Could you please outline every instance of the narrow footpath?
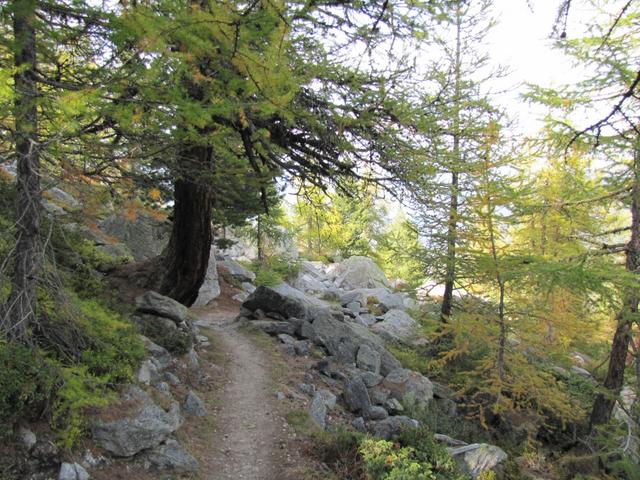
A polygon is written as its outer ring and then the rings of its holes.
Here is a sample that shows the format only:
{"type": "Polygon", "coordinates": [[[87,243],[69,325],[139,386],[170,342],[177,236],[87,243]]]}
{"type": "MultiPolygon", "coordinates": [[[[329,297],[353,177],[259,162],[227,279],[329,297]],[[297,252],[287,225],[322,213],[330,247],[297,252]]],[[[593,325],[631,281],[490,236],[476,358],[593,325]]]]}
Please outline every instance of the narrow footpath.
{"type": "Polygon", "coordinates": [[[279,417],[273,387],[268,355],[254,344],[248,336],[239,330],[234,320],[239,312],[232,307],[205,310],[199,313],[200,320],[210,329],[224,349],[227,360],[225,367],[225,383],[216,395],[218,406],[214,421],[214,443],[211,447],[211,456],[200,477],[208,480],[276,480],[282,478],[281,469],[287,462],[286,450],[280,439],[286,436],[284,420],[279,417]]]}

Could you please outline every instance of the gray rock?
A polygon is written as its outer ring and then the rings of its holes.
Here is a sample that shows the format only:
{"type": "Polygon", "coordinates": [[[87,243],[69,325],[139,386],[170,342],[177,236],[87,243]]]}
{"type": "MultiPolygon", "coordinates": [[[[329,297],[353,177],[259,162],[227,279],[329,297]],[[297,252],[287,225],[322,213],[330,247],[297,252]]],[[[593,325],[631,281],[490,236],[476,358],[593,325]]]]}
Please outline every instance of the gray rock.
{"type": "Polygon", "coordinates": [[[169,396],[171,395],[171,390],[169,385],[167,382],[161,381],[163,382],[158,382],[155,386],[156,390],[157,390],[162,393],[169,396]]]}
{"type": "Polygon", "coordinates": [[[321,280],[309,274],[305,273],[302,273],[294,280],[293,285],[296,289],[303,291],[311,291],[316,292],[325,290],[325,286],[321,280]]]}
{"type": "Polygon", "coordinates": [[[199,357],[196,351],[192,349],[187,352],[186,358],[187,362],[187,367],[191,372],[195,372],[200,370],[200,364],[199,357]]]}
{"type": "Polygon", "coordinates": [[[179,386],[181,383],[180,379],[174,374],[170,372],[164,372],[164,377],[171,385],[175,386],[179,386]]]}
{"type": "Polygon", "coordinates": [[[80,205],[77,199],[67,192],[57,187],[53,187],[45,191],[45,195],[68,210],[74,209],[79,207],[80,205]]]}
{"type": "Polygon", "coordinates": [[[193,322],[194,326],[200,329],[212,329],[212,324],[210,321],[206,320],[197,320],[193,322]]]}
{"type": "Polygon", "coordinates": [[[380,371],[380,364],[381,362],[379,353],[367,344],[362,344],[359,348],[357,353],[356,362],[357,367],[363,370],[369,371],[378,374],[380,371]]]}
{"type": "Polygon", "coordinates": [[[34,432],[25,426],[20,424],[16,432],[16,436],[19,443],[25,450],[29,451],[34,447],[37,442],[37,438],[34,432]]]}
{"type": "Polygon", "coordinates": [[[149,464],[149,469],[161,471],[169,471],[179,473],[190,473],[198,471],[198,461],[190,454],[174,439],[168,439],[164,444],[157,446],[148,452],[144,457],[144,461],[149,464]]]}
{"type": "Polygon", "coordinates": [[[138,212],[135,219],[131,220],[122,215],[113,215],[97,224],[107,237],[115,237],[120,243],[124,244],[133,255],[134,260],[140,261],[156,257],[161,254],[169,239],[171,227],[170,223],[166,221],[159,221],[154,218],[138,212]]]}
{"type": "Polygon", "coordinates": [[[359,314],[361,310],[361,306],[362,307],[360,303],[356,301],[352,301],[345,305],[345,308],[349,310],[355,314],[359,314]]]}
{"type": "Polygon", "coordinates": [[[296,355],[296,350],[293,344],[280,344],[279,347],[280,351],[287,355],[294,356],[296,355]]]}
{"type": "Polygon", "coordinates": [[[247,269],[239,263],[231,259],[227,259],[219,262],[219,268],[225,271],[231,275],[234,279],[240,282],[253,282],[255,279],[255,274],[247,269]]]}
{"type": "Polygon", "coordinates": [[[171,409],[168,413],[155,404],[145,392],[132,384],[121,396],[122,407],[127,413],[121,417],[113,420],[97,420],[92,427],[92,435],[95,442],[102,448],[117,456],[128,457],[141,451],[158,445],[163,441],[181,425],[182,420],[178,403],[173,402],[171,409]]]}
{"type": "Polygon", "coordinates": [[[280,314],[287,318],[294,317],[302,319],[307,319],[307,308],[303,302],[297,298],[286,296],[271,288],[263,286],[259,286],[247,299],[243,304],[244,307],[252,311],[261,310],[268,312],[275,312],[280,314]]]}
{"type": "Polygon", "coordinates": [[[299,383],[297,386],[298,390],[299,390],[303,393],[309,396],[314,396],[316,391],[315,385],[311,384],[303,383],[299,383]]]}
{"type": "Polygon", "coordinates": [[[406,298],[408,298],[406,294],[401,294],[393,293],[386,288],[358,288],[360,289],[351,290],[343,294],[340,299],[342,305],[346,305],[350,302],[358,301],[363,307],[374,305],[383,313],[393,309],[405,310],[406,298]]]}
{"type": "Polygon", "coordinates": [[[245,301],[249,298],[249,294],[246,292],[242,291],[232,296],[232,299],[236,301],[241,303],[245,301]]]}
{"type": "Polygon", "coordinates": [[[62,463],[58,476],[58,480],[89,480],[90,477],[87,471],[80,465],[76,463],[62,463]]]}
{"type": "Polygon", "coordinates": [[[167,318],[173,320],[176,324],[187,323],[191,323],[191,321],[187,307],[172,299],[162,295],[154,291],[148,291],[135,299],[137,311],[143,313],[147,313],[161,317],[167,318]]]}
{"type": "Polygon", "coordinates": [[[296,340],[295,338],[288,334],[278,334],[277,337],[282,343],[289,344],[295,344],[296,340]]]}
{"type": "Polygon", "coordinates": [[[337,277],[334,284],[338,287],[351,290],[359,288],[370,288],[383,287],[388,285],[388,281],[382,270],[377,266],[373,260],[367,257],[359,256],[352,256],[339,264],[335,271],[337,277]]]}
{"type": "Polygon", "coordinates": [[[145,385],[149,385],[156,382],[159,378],[159,373],[156,366],[151,360],[147,359],[141,363],[140,367],[136,373],[136,378],[138,382],[145,385]]]}
{"type": "Polygon", "coordinates": [[[309,339],[313,341],[318,337],[313,326],[310,322],[302,321],[298,327],[297,332],[299,336],[305,339],[309,339]]]}
{"type": "Polygon", "coordinates": [[[160,371],[161,370],[168,367],[171,363],[172,359],[171,355],[168,350],[155,343],[147,337],[142,336],[145,347],[147,351],[156,362],[156,365],[160,371]]]}
{"type": "Polygon", "coordinates": [[[279,321],[257,320],[258,321],[253,321],[249,324],[251,327],[273,335],[282,334],[286,334],[291,335],[295,334],[296,329],[295,325],[289,322],[283,321],[279,321]]]}
{"type": "Polygon", "coordinates": [[[372,403],[378,405],[384,405],[390,397],[390,391],[384,388],[379,387],[369,389],[370,398],[372,403]]]}
{"type": "Polygon", "coordinates": [[[105,462],[106,458],[99,454],[96,458],[90,450],[86,449],[82,459],[82,465],[86,468],[94,468],[105,462]]]}
{"type": "Polygon", "coordinates": [[[43,440],[37,442],[32,448],[30,452],[30,457],[36,460],[39,465],[49,466],[60,463],[60,453],[58,447],[52,442],[47,440],[43,440]]]}
{"type": "Polygon", "coordinates": [[[464,472],[471,476],[475,480],[482,472],[493,469],[508,458],[508,455],[499,447],[487,444],[472,444],[454,448],[448,448],[448,451],[464,472]]]}
{"type": "Polygon", "coordinates": [[[290,299],[294,299],[301,303],[305,308],[305,316],[300,317],[293,315],[295,317],[312,322],[318,317],[323,315],[327,315],[331,309],[331,305],[326,302],[315,297],[316,296],[309,295],[283,282],[273,287],[273,290],[285,297],[290,299]]]}
{"type": "Polygon", "coordinates": [[[61,216],[65,215],[67,212],[61,207],[45,199],[41,199],[41,204],[45,211],[49,214],[54,217],[61,216]]]}
{"type": "Polygon", "coordinates": [[[367,371],[361,371],[360,376],[367,387],[373,387],[378,385],[382,382],[384,378],[382,375],[367,371]]]}
{"type": "Polygon", "coordinates": [[[555,377],[564,380],[568,380],[570,376],[570,375],[569,371],[562,367],[557,365],[553,365],[552,367],[553,373],[555,377]]]}
{"type": "Polygon", "coordinates": [[[329,282],[329,279],[324,271],[324,266],[318,262],[311,262],[306,260],[299,263],[300,267],[300,272],[298,276],[294,281],[293,286],[302,291],[318,291],[316,292],[324,291],[326,288],[325,284],[329,282]]]}
{"type": "Polygon", "coordinates": [[[314,336],[312,340],[317,344],[326,347],[329,353],[335,357],[337,361],[346,364],[354,364],[356,360],[356,354],[361,345],[366,344],[380,354],[380,371],[384,375],[395,369],[400,368],[400,364],[396,358],[385,349],[381,339],[369,331],[366,327],[353,323],[339,321],[328,315],[319,317],[312,323],[314,336]]]}
{"type": "Polygon", "coordinates": [[[393,309],[384,314],[382,321],[375,324],[370,328],[377,333],[383,338],[388,341],[404,343],[415,337],[418,331],[418,324],[407,314],[403,310],[393,309]]]}
{"type": "Polygon", "coordinates": [[[332,302],[340,301],[340,297],[344,292],[344,290],[333,287],[328,287],[321,292],[320,298],[327,301],[332,302]]]}
{"type": "Polygon", "coordinates": [[[385,419],[377,421],[372,421],[368,423],[368,430],[372,435],[386,440],[390,440],[406,429],[414,429],[419,427],[419,423],[418,421],[405,416],[390,416],[385,419]]]}
{"type": "Polygon", "coordinates": [[[593,361],[593,359],[589,356],[583,353],[579,352],[572,352],[570,355],[572,359],[577,366],[584,367],[590,365],[593,361]]]}
{"type": "Polygon", "coordinates": [[[322,398],[326,406],[329,410],[333,410],[336,406],[337,398],[331,391],[324,389],[319,389],[315,395],[322,398]]]}
{"type": "Polygon", "coordinates": [[[405,400],[409,398],[419,403],[427,402],[433,398],[433,387],[429,379],[416,372],[406,369],[401,368],[393,371],[388,374],[382,384],[382,386],[390,391],[390,396],[401,401],[405,400]]]}
{"type": "Polygon", "coordinates": [[[190,390],[185,398],[183,406],[184,412],[188,415],[199,417],[207,416],[207,411],[206,407],[204,403],[200,398],[194,391],[190,390]]]}
{"type": "Polygon", "coordinates": [[[449,400],[453,401],[457,397],[454,391],[448,387],[440,383],[432,381],[433,390],[433,394],[434,398],[441,399],[449,400]]]}
{"type": "Polygon", "coordinates": [[[198,295],[193,305],[196,306],[202,306],[208,304],[219,296],[221,292],[219,281],[216,259],[215,258],[215,248],[213,245],[210,250],[209,260],[204,280],[198,292],[198,295]]]}
{"type": "Polygon", "coordinates": [[[404,412],[404,408],[400,402],[396,399],[395,398],[391,398],[384,402],[384,406],[387,411],[391,414],[393,415],[397,415],[403,412],[404,412]]]}
{"type": "Polygon", "coordinates": [[[310,405],[309,409],[309,413],[314,422],[322,429],[326,429],[326,423],[327,407],[323,397],[317,392],[314,397],[310,405]]]}
{"type": "Polygon", "coordinates": [[[350,412],[365,412],[371,407],[371,401],[366,386],[360,377],[355,377],[351,379],[349,379],[345,382],[343,395],[347,407],[350,412]]]}
{"type": "Polygon", "coordinates": [[[172,352],[180,354],[185,352],[192,347],[194,340],[193,330],[186,324],[177,324],[171,319],[159,316],[148,314],[140,314],[132,317],[133,322],[135,323],[140,333],[150,338],[162,347],[172,352]]]}
{"type": "Polygon", "coordinates": [[[355,430],[361,433],[366,433],[367,431],[365,422],[363,418],[364,417],[357,417],[352,421],[352,425],[355,430]]]}
{"type": "Polygon", "coordinates": [[[310,345],[309,341],[301,340],[302,341],[297,341],[293,344],[295,351],[296,354],[302,356],[308,356],[310,353],[310,345]]]}
{"type": "Polygon", "coordinates": [[[467,443],[460,440],[455,439],[447,435],[441,434],[436,434],[438,433],[434,434],[434,439],[439,442],[447,444],[449,446],[455,447],[468,445],[467,444],[467,443]]]}
{"type": "Polygon", "coordinates": [[[367,420],[382,420],[388,417],[389,415],[386,409],[380,406],[375,405],[370,407],[367,411],[364,412],[364,418],[367,420]]]}
{"type": "Polygon", "coordinates": [[[254,292],[256,289],[256,287],[251,283],[247,282],[243,282],[242,285],[241,285],[244,291],[250,294],[254,292]]]}
{"type": "Polygon", "coordinates": [[[377,320],[376,316],[370,313],[363,313],[359,315],[359,319],[363,324],[367,326],[371,326],[375,324],[378,320],[377,320]]]}
{"type": "Polygon", "coordinates": [[[590,378],[593,376],[590,372],[583,368],[576,366],[572,366],[571,368],[571,372],[585,378],[590,378]]]}

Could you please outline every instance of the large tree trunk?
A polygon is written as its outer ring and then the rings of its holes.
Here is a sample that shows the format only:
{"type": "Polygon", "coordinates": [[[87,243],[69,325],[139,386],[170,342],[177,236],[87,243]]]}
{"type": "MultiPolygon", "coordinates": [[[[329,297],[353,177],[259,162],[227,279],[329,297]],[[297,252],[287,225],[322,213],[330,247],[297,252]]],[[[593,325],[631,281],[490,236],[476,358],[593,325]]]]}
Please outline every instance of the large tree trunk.
{"type": "MultiPolygon", "coordinates": [[[[630,287],[624,294],[624,304],[617,317],[617,325],[612,344],[607,374],[603,385],[606,391],[598,394],[595,400],[590,420],[590,428],[606,423],[610,420],[613,409],[623,385],[624,373],[631,335],[631,329],[633,322],[637,320],[639,300],[639,289],[630,287]]],[[[640,149],[636,149],[634,161],[634,181],[632,193],[631,210],[632,217],[631,238],[626,248],[626,267],[627,271],[638,274],[640,270],[640,149]]]]}
{"type": "Polygon", "coordinates": [[[207,270],[212,240],[211,214],[212,204],[212,192],[208,178],[212,162],[212,147],[191,145],[183,147],[180,157],[180,164],[192,166],[192,171],[186,171],[174,182],[174,209],[172,233],[168,244],[160,258],[159,271],[162,276],[160,283],[159,292],[172,298],[188,306],[192,305],[196,300],[207,270]]]}
{"type": "Polygon", "coordinates": [[[28,327],[36,320],[37,294],[37,282],[41,272],[42,256],[39,237],[41,204],[39,148],[37,134],[37,84],[35,79],[36,63],[36,0],[15,0],[13,4],[13,28],[15,41],[14,52],[14,64],[18,72],[14,75],[15,89],[15,100],[14,107],[15,127],[14,136],[17,165],[16,243],[10,296],[3,306],[0,321],[1,331],[10,338],[24,342],[28,341],[28,327]]]}

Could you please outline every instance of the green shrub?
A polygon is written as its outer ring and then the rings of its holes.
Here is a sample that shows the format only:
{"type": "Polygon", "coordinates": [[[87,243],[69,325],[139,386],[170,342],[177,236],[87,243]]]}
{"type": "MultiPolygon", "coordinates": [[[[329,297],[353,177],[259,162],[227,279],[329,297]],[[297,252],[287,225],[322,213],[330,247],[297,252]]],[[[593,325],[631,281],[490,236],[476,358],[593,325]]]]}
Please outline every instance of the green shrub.
{"type": "MultiPolygon", "coordinates": [[[[105,293],[110,291],[106,286],[103,276],[99,271],[107,271],[128,261],[127,257],[115,258],[102,252],[90,241],[82,237],[78,232],[69,230],[58,224],[54,224],[52,228],[51,243],[57,269],[67,287],[71,288],[80,298],[106,298],[105,293]]],[[[45,230],[49,228],[46,224],[45,230]]]]}
{"type": "Polygon", "coordinates": [[[56,397],[53,410],[52,424],[56,429],[59,436],[59,444],[66,448],[70,448],[85,434],[86,420],[86,413],[89,408],[93,408],[106,406],[115,396],[112,390],[108,390],[108,384],[103,377],[96,376],[90,372],[87,366],[80,365],[61,368],[62,384],[56,392],[56,397]]]}
{"type": "Polygon", "coordinates": [[[85,427],[85,414],[87,409],[104,406],[112,399],[115,387],[130,380],[139,364],[144,357],[144,347],[133,326],[117,313],[108,309],[95,300],[82,300],[70,297],[77,306],[79,315],[74,319],[87,343],[87,347],[73,363],[64,365],[61,370],[63,383],[56,393],[56,399],[53,412],[53,423],[59,432],[61,445],[69,448],[83,435],[85,427]]]}
{"type": "Polygon", "coordinates": [[[47,295],[40,304],[47,331],[34,336],[47,351],[49,362],[57,366],[61,381],[54,395],[52,423],[60,436],[60,445],[70,448],[83,435],[85,427],[85,415],[88,408],[104,406],[111,399],[116,386],[130,381],[136,368],[144,357],[144,347],[132,324],[96,300],[83,300],[69,292],[63,299],[54,300],[47,295]]]}
{"type": "Polygon", "coordinates": [[[329,434],[325,433],[316,439],[317,446],[315,450],[321,453],[321,460],[331,468],[339,478],[375,480],[464,480],[468,478],[460,472],[457,465],[447,451],[445,447],[436,442],[431,431],[425,428],[405,431],[392,442],[373,438],[354,432],[340,431],[329,434]]]}
{"type": "Polygon", "coordinates": [[[328,466],[335,474],[337,478],[341,479],[358,480],[365,479],[365,468],[363,464],[362,456],[359,451],[360,445],[365,437],[360,433],[339,429],[331,433],[323,431],[321,435],[316,434],[315,441],[314,451],[318,453],[321,461],[328,466]]]}
{"type": "Polygon", "coordinates": [[[254,281],[255,285],[260,286],[260,285],[270,287],[276,286],[284,281],[281,275],[275,271],[265,268],[260,268],[256,273],[256,277],[254,281]]]}
{"type": "Polygon", "coordinates": [[[359,451],[363,458],[368,478],[376,480],[461,480],[465,478],[458,470],[455,462],[442,446],[437,444],[430,433],[422,428],[404,434],[398,443],[367,438],[361,443],[359,451]]]}
{"type": "Polygon", "coordinates": [[[0,434],[5,433],[11,428],[11,424],[18,418],[28,418],[39,416],[48,406],[52,398],[56,386],[60,380],[56,370],[37,350],[21,345],[0,341],[0,434]]]}
{"type": "Polygon", "coordinates": [[[87,366],[89,372],[104,379],[105,383],[112,386],[128,381],[144,357],[145,353],[144,346],[133,325],[117,313],[107,308],[95,300],[79,300],[81,314],[78,322],[83,330],[92,340],[92,346],[83,353],[81,363],[87,366]]]}
{"type": "Polygon", "coordinates": [[[426,403],[420,403],[412,402],[407,398],[403,403],[408,416],[419,421],[424,428],[426,437],[431,439],[426,432],[435,432],[445,434],[468,443],[482,442],[491,443],[489,434],[477,422],[465,417],[458,412],[452,411],[447,404],[436,399],[426,403]]]}
{"type": "Polygon", "coordinates": [[[294,279],[299,273],[300,269],[300,263],[296,260],[292,260],[279,256],[273,256],[261,261],[257,261],[247,266],[251,270],[256,274],[255,284],[271,287],[283,282],[294,279]]]}

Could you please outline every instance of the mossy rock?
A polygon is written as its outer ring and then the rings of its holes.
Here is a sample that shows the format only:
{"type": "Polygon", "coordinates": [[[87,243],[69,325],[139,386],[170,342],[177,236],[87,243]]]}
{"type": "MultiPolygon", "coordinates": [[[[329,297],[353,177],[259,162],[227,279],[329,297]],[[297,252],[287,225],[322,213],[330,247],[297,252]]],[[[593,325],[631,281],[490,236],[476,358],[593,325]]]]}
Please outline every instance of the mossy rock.
{"type": "Polygon", "coordinates": [[[149,314],[141,314],[133,317],[133,319],[140,333],[171,352],[177,354],[183,354],[189,351],[192,347],[194,342],[193,334],[189,329],[179,327],[173,320],[166,318],[149,314]]]}

